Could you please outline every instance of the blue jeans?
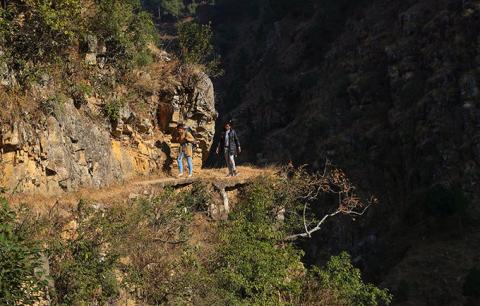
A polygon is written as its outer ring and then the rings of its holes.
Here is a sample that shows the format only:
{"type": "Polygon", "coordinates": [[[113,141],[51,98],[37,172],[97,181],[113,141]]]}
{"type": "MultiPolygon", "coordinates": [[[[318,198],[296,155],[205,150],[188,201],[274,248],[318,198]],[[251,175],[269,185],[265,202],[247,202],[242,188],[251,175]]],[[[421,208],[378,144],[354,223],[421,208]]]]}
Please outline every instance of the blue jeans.
{"type": "MultiPolygon", "coordinates": [[[[182,174],[183,172],[183,158],[186,156],[184,152],[181,152],[177,159],[178,167],[179,169],[179,173],[182,174]]],[[[193,172],[193,170],[192,157],[187,157],[187,161],[189,174],[192,174],[193,172]]]]}

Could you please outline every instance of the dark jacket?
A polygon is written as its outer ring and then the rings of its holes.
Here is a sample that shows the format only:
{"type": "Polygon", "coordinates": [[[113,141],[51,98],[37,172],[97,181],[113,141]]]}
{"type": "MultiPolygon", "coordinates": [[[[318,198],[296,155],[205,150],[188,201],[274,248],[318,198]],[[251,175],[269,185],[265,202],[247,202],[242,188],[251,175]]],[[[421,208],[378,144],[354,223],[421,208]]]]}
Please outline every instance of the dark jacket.
{"type": "MultiPolygon", "coordinates": [[[[238,151],[240,147],[240,143],[236,132],[232,129],[230,129],[229,138],[229,144],[227,149],[228,149],[230,155],[237,155],[238,151]]],[[[226,131],[222,132],[219,144],[217,148],[218,151],[221,152],[226,149],[225,148],[225,135],[226,131]]]]}

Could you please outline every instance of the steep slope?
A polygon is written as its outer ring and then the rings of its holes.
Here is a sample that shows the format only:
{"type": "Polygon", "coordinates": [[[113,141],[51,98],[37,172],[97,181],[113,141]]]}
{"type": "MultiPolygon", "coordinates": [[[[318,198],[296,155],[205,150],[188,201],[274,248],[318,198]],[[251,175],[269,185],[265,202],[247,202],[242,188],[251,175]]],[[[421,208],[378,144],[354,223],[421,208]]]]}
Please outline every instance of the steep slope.
{"type": "Polygon", "coordinates": [[[381,161],[405,174],[401,184],[405,188],[443,178],[457,179],[461,177],[458,169],[471,169],[470,182],[478,180],[474,173],[478,158],[475,127],[478,120],[476,102],[478,96],[476,63],[477,45],[477,9],[464,7],[455,1],[445,2],[414,1],[398,3],[377,1],[365,7],[339,7],[352,14],[343,17],[345,23],[334,40],[324,39],[322,27],[322,8],[318,8],[312,17],[295,17],[288,15],[270,25],[263,20],[246,21],[238,28],[240,46],[228,52],[226,79],[221,82],[227,95],[221,107],[231,111],[223,117],[231,116],[237,120],[238,128],[250,142],[260,146],[250,146],[248,159],[255,160],[255,153],[262,152],[269,161],[290,160],[321,165],[327,152],[338,162],[343,164],[349,160],[366,167],[371,167],[381,161]],[[231,97],[234,84],[244,87],[238,100],[231,97]],[[261,48],[255,46],[254,35],[267,37],[261,48]],[[236,76],[235,64],[243,59],[246,65],[238,65],[244,73],[236,76]],[[437,164],[442,170],[435,170],[437,164]],[[465,139],[457,139],[463,134],[465,139]]]}
{"type": "MultiPolygon", "coordinates": [[[[461,287],[467,271],[478,262],[478,250],[469,250],[467,245],[479,243],[474,233],[478,231],[479,201],[478,195],[480,155],[478,142],[480,117],[478,80],[480,51],[478,44],[480,9],[477,1],[379,1],[358,2],[340,1],[307,1],[300,3],[250,1],[251,6],[239,11],[245,13],[232,20],[225,16],[225,7],[214,8],[212,15],[226,63],[226,76],[218,82],[221,119],[233,118],[244,142],[244,159],[258,163],[281,162],[307,163],[315,169],[321,169],[326,158],[345,169],[363,189],[375,192],[381,202],[360,225],[347,220],[331,226],[315,244],[305,243],[313,261],[319,260],[322,250],[329,249],[334,252],[346,248],[358,255],[359,264],[365,265],[365,271],[378,281],[385,281],[397,293],[408,287],[410,292],[396,302],[408,305],[451,305],[465,302],[461,287]],[[454,255],[439,256],[450,244],[464,249],[464,259],[454,255]],[[456,224],[457,219],[467,223],[464,230],[456,224]]],[[[223,1],[227,7],[234,7],[234,3],[223,1]]]]}
{"type": "Polygon", "coordinates": [[[101,187],[140,176],[157,175],[171,171],[178,146],[170,142],[177,123],[185,123],[191,130],[199,145],[195,151],[194,162],[198,170],[207,157],[212,143],[217,115],[213,83],[200,67],[187,66],[174,56],[158,48],[153,22],[137,0],[123,1],[93,1],[86,0],[57,3],[9,1],[0,7],[0,153],[0,186],[13,192],[48,193],[60,193],[84,187],[101,187]]]}
{"type": "MultiPolygon", "coordinates": [[[[139,176],[150,175],[157,175],[171,168],[177,147],[171,143],[171,134],[177,123],[184,122],[191,128],[200,144],[195,157],[195,165],[200,168],[209,151],[213,137],[216,114],[214,102],[213,85],[207,76],[199,74],[202,79],[192,88],[183,86],[180,79],[171,81],[170,88],[164,88],[159,91],[141,92],[138,88],[142,82],[153,83],[147,86],[158,87],[157,81],[151,77],[150,72],[138,72],[139,76],[135,84],[124,86],[113,86],[113,92],[102,97],[97,87],[88,85],[92,89],[81,97],[85,102],[79,106],[74,99],[68,96],[60,97],[55,93],[61,90],[53,81],[44,87],[40,87],[41,93],[34,97],[40,101],[38,108],[17,117],[2,120],[0,137],[1,161],[1,176],[0,185],[17,192],[31,192],[54,193],[85,187],[100,187],[139,176]],[[114,118],[104,117],[107,111],[111,112],[109,116],[114,118]]],[[[98,69],[97,77],[106,71],[98,69]]],[[[161,70],[155,73],[169,73],[161,70]]]]}

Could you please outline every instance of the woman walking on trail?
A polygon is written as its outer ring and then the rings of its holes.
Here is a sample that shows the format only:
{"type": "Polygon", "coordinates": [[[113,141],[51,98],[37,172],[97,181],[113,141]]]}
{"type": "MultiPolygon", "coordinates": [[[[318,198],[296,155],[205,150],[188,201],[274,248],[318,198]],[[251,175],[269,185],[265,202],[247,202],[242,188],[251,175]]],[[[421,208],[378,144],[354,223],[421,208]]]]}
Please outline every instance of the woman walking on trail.
{"type": "Polygon", "coordinates": [[[221,136],[219,144],[216,150],[216,153],[219,154],[221,150],[223,150],[226,163],[228,167],[229,172],[227,177],[233,176],[237,176],[238,174],[236,170],[235,158],[237,154],[241,153],[241,149],[239,140],[237,135],[235,131],[232,127],[231,122],[226,122],[224,126],[224,131],[221,136]]]}
{"type": "Polygon", "coordinates": [[[179,124],[176,129],[176,133],[174,133],[173,137],[172,142],[181,144],[180,145],[177,159],[179,172],[178,177],[182,177],[184,175],[183,168],[183,158],[186,157],[188,166],[188,173],[189,171],[188,177],[192,177],[193,173],[193,164],[192,160],[193,154],[193,143],[195,142],[195,138],[193,136],[190,132],[186,130],[185,124],[179,124]]]}

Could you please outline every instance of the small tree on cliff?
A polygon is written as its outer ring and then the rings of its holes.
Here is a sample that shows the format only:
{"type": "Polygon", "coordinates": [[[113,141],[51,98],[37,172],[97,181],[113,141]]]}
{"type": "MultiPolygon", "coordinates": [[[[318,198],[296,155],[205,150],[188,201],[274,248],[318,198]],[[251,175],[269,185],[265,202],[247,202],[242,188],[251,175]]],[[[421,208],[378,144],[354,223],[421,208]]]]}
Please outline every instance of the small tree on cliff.
{"type": "Polygon", "coordinates": [[[178,25],[178,29],[179,51],[182,62],[185,66],[201,66],[203,69],[209,76],[214,77],[221,75],[223,72],[220,68],[220,57],[215,53],[213,43],[213,32],[210,24],[201,25],[195,22],[185,22],[178,25]]]}
{"type": "Polygon", "coordinates": [[[151,56],[148,49],[149,44],[155,44],[157,40],[157,36],[155,26],[149,13],[141,9],[141,5],[139,0],[103,0],[98,3],[97,11],[93,19],[91,27],[94,33],[107,43],[107,52],[109,60],[118,63],[137,64],[150,61],[144,59],[151,56]]]}

